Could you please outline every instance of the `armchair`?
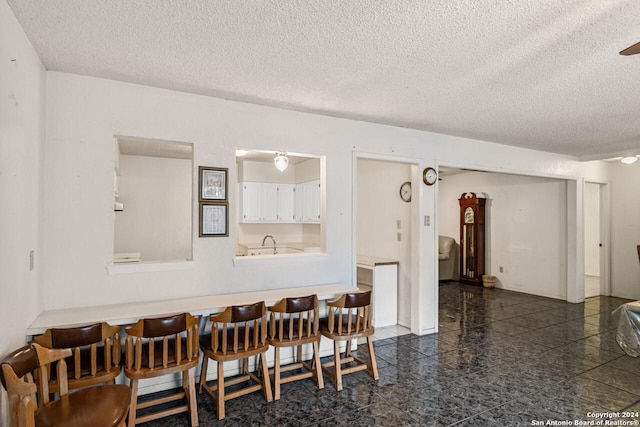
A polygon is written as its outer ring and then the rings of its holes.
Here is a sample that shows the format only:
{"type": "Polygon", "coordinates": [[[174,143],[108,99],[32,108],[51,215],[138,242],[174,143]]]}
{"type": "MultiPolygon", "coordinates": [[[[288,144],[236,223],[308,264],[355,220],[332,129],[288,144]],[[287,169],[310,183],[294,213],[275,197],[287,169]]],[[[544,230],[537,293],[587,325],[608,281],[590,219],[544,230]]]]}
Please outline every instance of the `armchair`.
{"type": "Polygon", "coordinates": [[[439,254],[438,252],[439,266],[439,280],[457,280],[458,276],[458,247],[459,247],[454,238],[446,236],[439,236],[438,240],[439,254]]]}

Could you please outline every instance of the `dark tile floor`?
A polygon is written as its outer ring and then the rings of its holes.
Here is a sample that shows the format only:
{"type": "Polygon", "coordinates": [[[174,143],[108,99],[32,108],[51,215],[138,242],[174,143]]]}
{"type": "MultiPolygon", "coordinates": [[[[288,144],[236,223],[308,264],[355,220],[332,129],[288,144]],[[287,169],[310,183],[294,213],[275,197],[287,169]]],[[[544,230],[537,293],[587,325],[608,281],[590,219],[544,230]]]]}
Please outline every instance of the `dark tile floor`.
{"type": "MultiPolygon", "coordinates": [[[[200,425],[339,426],[387,425],[392,426],[516,426],[535,425],[534,421],[552,421],[575,420],[592,421],[589,412],[640,411],[640,360],[626,356],[617,344],[610,315],[611,311],[628,300],[608,297],[590,298],[582,304],[570,304],[556,300],[497,289],[483,289],[446,282],[440,286],[440,333],[427,336],[404,335],[374,342],[381,379],[374,381],[365,371],[345,376],[343,391],[337,392],[327,376],[325,389],[318,391],[311,380],[284,384],[281,401],[266,403],[259,392],[227,402],[226,419],[219,423],[209,397],[200,396],[198,401],[200,425]]],[[[150,426],[188,426],[187,414],[181,414],[146,424],[150,426]]],[[[358,351],[361,355],[367,350],[361,346],[358,351]]]]}

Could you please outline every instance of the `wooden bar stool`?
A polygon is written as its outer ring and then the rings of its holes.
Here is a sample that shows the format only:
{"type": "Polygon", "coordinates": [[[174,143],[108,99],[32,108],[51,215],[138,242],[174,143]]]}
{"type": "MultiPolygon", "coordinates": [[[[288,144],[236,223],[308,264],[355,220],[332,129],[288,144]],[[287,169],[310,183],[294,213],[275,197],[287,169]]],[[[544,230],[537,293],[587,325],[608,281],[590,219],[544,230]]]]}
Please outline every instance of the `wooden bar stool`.
{"type": "Polygon", "coordinates": [[[197,319],[186,312],[178,315],[160,318],[141,319],[133,326],[126,328],[127,336],[125,344],[125,376],[130,379],[132,395],[128,426],[132,427],[138,424],[175,414],[189,411],[191,426],[198,426],[197,403],[195,393],[194,370],[199,361],[197,319]],[[172,374],[182,373],[182,390],[176,394],[138,403],[137,399],[138,385],[139,380],[172,374]],[[161,410],[142,416],[137,416],[137,409],[152,407],[169,402],[178,400],[186,398],[186,404],[161,410]]]}
{"type": "MultiPolygon", "coordinates": [[[[121,373],[121,346],[119,333],[120,327],[110,325],[106,323],[96,323],[96,324],[73,328],[55,328],[46,330],[44,334],[33,337],[33,341],[46,348],[55,349],[72,348],[72,356],[65,360],[67,368],[68,389],[75,389],[102,383],[115,383],[115,378],[121,373]]],[[[59,388],[56,369],[51,368],[49,372],[49,392],[58,392],[59,388]]]]}
{"type": "Polygon", "coordinates": [[[67,369],[65,358],[71,357],[72,349],[48,349],[34,343],[14,351],[1,361],[0,379],[4,388],[8,393],[10,425],[14,427],[84,426],[91,427],[124,427],[131,399],[131,389],[125,385],[112,384],[88,387],[68,394],[67,381],[67,369]],[[58,393],[61,397],[57,400],[50,400],[48,385],[48,368],[54,364],[57,365],[58,393]]]}
{"type": "Polygon", "coordinates": [[[328,317],[320,320],[320,330],[322,335],[334,341],[334,361],[324,363],[322,368],[334,381],[338,391],[342,390],[342,375],[368,369],[375,380],[379,378],[372,339],[374,329],[371,319],[371,291],[366,292],[344,294],[338,299],[327,303],[329,310],[328,317]],[[351,354],[351,341],[361,337],[366,337],[370,358],[369,363],[351,354]],[[346,341],[345,355],[341,358],[340,341],[346,341]],[[343,368],[343,364],[351,364],[343,368]]]}
{"type": "Polygon", "coordinates": [[[201,335],[200,340],[200,346],[204,354],[200,380],[200,392],[207,391],[217,409],[218,419],[222,420],[225,416],[225,401],[262,389],[265,397],[268,402],[272,401],[272,396],[266,359],[260,356],[261,378],[248,371],[248,357],[264,354],[268,350],[266,308],[264,301],[249,305],[227,307],[222,313],[209,317],[212,323],[211,334],[201,335]],[[226,380],[224,376],[224,361],[242,360],[242,373],[230,380],[226,380]],[[209,387],[206,382],[208,359],[216,361],[218,365],[218,372],[216,384],[209,387]],[[252,383],[247,386],[226,394],[225,387],[243,383],[247,381],[252,383]]]}
{"type": "Polygon", "coordinates": [[[324,384],[319,354],[319,344],[321,336],[319,332],[318,299],[316,295],[297,298],[284,298],[269,308],[270,314],[269,331],[269,342],[274,348],[275,353],[274,366],[274,399],[280,399],[280,390],[281,384],[307,378],[314,376],[319,389],[324,388],[324,384]],[[297,347],[293,363],[284,366],[280,366],[280,351],[281,347],[297,347]],[[302,360],[302,345],[312,343],[313,349],[313,361],[311,366],[302,360]],[[282,378],[281,373],[298,369],[302,369],[306,371],[282,378]]]}

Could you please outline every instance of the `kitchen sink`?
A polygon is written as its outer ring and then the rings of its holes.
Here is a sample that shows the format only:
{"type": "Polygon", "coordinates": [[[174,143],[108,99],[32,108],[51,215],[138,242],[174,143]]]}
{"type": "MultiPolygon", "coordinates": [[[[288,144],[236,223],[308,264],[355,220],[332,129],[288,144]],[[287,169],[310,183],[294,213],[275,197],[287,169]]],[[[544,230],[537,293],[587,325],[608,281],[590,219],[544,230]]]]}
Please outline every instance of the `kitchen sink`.
{"type": "Polygon", "coordinates": [[[275,254],[273,247],[269,247],[249,248],[247,250],[247,255],[251,256],[268,255],[278,255],[283,254],[300,253],[304,251],[295,248],[287,247],[281,247],[279,246],[275,248],[275,254]]]}

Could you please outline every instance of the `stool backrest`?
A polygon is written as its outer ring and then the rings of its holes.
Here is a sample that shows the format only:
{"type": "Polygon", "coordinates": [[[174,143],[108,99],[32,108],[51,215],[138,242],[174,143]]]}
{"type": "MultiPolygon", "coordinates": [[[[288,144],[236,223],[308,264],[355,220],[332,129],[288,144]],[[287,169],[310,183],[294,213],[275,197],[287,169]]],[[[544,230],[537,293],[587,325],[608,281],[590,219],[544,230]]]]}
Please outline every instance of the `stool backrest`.
{"type": "Polygon", "coordinates": [[[125,366],[126,370],[143,371],[151,371],[163,368],[168,368],[190,362],[197,361],[199,356],[197,318],[186,312],[172,316],[156,318],[141,319],[134,325],[126,329],[127,335],[125,342],[125,366]],[[186,342],[181,336],[186,333],[186,342]]]}
{"type": "Polygon", "coordinates": [[[327,303],[329,309],[328,322],[328,326],[329,332],[341,335],[358,335],[373,330],[371,304],[371,291],[363,292],[344,294],[338,299],[327,303]]]}
{"type": "Polygon", "coordinates": [[[58,376],[61,380],[60,397],[68,394],[66,378],[66,365],[64,359],[72,354],[70,349],[47,349],[33,342],[33,344],[21,347],[8,355],[0,362],[0,381],[7,392],[9,397],[9,403],[10,425],[19,427],[33,425],[36,408],[48,405],[50,401],[47,378],[47,370],[51,363],[58,361],[58,376]]]}
{"type": "Polygon", "coordinates": [[[57,349],[66,348],[72,348],[72,356],[66,360],[69,370],[69,388],[78,388],[101,382],[107,382],[113,379],[120,372],[121,346],[119,332],[120,326],[112,326],[107,323],[97,323],[90,325],[73,328],[55,328],[49,329],[42,335],[34,336],[33,341],[44,347],[57,349]]]}
{"type": "Polygon", "coordinates": [[[238,353],[242,351],[250,351],[261,348],[268,345],[267,338],[267,326],[266,305],[263,301],[252,304],[227,307],[222,313],[209,317],[212,323],[211,332],[211,347],[214,353],[238,353]]]}
{"type": "Polygon", "coordinates": [[[318,300],[317,295],[310,295],[310,296],[294,298],[284,298],[269,308],[270,314],[270,320],[269,325],[270,331],[269,335],[272,341],[275,340],[279,341],[300,339],[319,336],[318,300]]]}

